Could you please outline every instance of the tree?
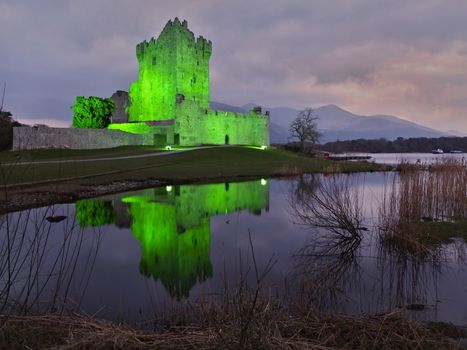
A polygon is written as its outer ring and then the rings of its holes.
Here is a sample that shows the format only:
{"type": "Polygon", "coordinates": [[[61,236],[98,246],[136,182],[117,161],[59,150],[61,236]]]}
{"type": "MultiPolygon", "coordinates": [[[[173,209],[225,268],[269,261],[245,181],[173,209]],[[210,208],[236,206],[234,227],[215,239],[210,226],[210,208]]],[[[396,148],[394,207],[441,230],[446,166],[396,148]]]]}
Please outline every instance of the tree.
{"type": "Polygon", "coordinates": [[[318,142],[321,135],[318,131],[316,122],[319,118],[315,115],[315,111],[310,108],[306,108],[298,113],[297,117],[291,122],[289,129],[291,136],[299,139],[300,145],[301,150],[303,150],[306,142],[310,143],[314,146],[318,142]]]}
{"type": "Polygon", "coordinates": [[[11,113],[7,111],[0,111],[0,150],[12,149],[13,141],[13,127],[23,126],[22,124],[14,120],[11,113]]]}
{"type": "Polygon", "coordinates": [[[73,127],[78,128],[106,128],[110,123],[110,118],[112,113],[115,109],[115,104],[111,98],[102,98],[93,96],[86,98],[82,96],[78,96],[76,99],[76,103],[70,107],[74,113],[73,120],[73,127]]]}

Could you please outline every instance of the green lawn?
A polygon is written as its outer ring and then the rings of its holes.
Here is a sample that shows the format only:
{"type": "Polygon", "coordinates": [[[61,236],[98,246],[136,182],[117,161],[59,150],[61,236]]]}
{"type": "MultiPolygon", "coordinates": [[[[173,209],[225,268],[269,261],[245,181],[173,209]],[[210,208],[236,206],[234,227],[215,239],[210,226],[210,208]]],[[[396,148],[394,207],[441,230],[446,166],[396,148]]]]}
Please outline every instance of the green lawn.
{"type": "Polygon", "coordinates": [[[51,160],[70,159],[77,159],[94,158],[120,156],[142,154],[157,152],[161,151],[160,147],[148,146],[122,146],[124,147],[101,149],[82,150],[62,149],[46,149],[18,151],[0,151],[0,163],[22,162],[33,161],[51,160]]]}
{"type": "MultiPolygon", "coordinates": [[[[93,184],[108,183],[115,180],[133,180],[160,179],[176,181],[204,180],[215,178],[253,176],[264,177],[284,175],[291,175],[303,172],[311,173],[341,171],[367,171],[376,170],[381,167],[373,164],[357,163],[338,163],[328,160],[305,157],[281,150],[271,149],[264,150],[240,146],[238,147],[223,147],[192,150],[159,156],[114,160],[99,160],[88,162],[58,163],[46,164],[5,164],[0,167],[0,185],[12,185],[32,183],[57,182],[63,180],[73,180],[83,184],[93,184]]],[[[123,148],[108,150],[84,151],[74,151],[70,150],[36,151],[37,159],[80,159],[159,152],[159,149],[139,148],[123,148]]],[[[32,159],[33,153],[18,154],[23,161],[32,159]]]]}

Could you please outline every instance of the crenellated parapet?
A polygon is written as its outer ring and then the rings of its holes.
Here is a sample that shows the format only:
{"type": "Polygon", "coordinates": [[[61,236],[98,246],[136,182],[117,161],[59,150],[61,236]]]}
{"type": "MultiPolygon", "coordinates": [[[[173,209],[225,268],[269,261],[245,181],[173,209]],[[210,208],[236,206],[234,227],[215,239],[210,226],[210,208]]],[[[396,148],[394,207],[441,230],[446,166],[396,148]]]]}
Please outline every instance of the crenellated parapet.
{"type": "Polygon", "coordinates": [[[196,101],[201,107],[209,107],[209,62],[212,51],[212,43],[201,36],[197,38],[189,29],[186,21],[180,22],[178,18],[168,22],[157,39],[153,38],[137,45],[136,54],[139,65],[139,79],[130,86],[130,96],[131,104],[129,108],[129,121],[165,120],[175,117],[176,94],[182,94],[186,99],[196,101]]]}
{"type": "Polygon", "coordinates": [[[165,145],[237,144],[263,146],[269,145],[269,113],[263,114],[259,106],[245,115],[210,110],[210,90],[209,63],[212,52],[212,42],[202,36],[196,37],[188,28],[188,23],[175,18],[167,23],[158,37],[139,43],[136,48],[139,70],[138,80],[130,86],[129,95],[130,100],[127,110],[128,118],[127,123],[123,123],[123,118],[118,119],[119,123],[112,124],[108,127],[134,133],[154,134],[154,144],[165,145]],[[148,122],[160,122],[162,121],[172,121],[172,125],[148,124],[148,122]]]}

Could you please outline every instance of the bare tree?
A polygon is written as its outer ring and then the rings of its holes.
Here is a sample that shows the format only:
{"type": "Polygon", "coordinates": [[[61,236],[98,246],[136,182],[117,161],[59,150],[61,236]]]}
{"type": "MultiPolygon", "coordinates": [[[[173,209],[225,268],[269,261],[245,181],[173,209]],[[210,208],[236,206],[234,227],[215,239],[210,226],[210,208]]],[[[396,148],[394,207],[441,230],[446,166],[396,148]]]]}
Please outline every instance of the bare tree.
{"type": "Polygon", "coordinates": [[[6,88],[6,82],[4,82],[3,92],[2,97],[2,99],[0,107],[0,112],[4,111],[3,110],[5,96],[6,88]]]}
{"type": "Polygon", "coordinates": [[[297,137],[300,143],[301,150],[303,150],[306,142],[313,144],[311,145],[317,144],[321,135],[318,131],[316,122],[319,118],[315,115],[315,111],[311,108],[306,108],[298,113],[297,117],[291,122],[289,129],[291,137],[297,137]]]}

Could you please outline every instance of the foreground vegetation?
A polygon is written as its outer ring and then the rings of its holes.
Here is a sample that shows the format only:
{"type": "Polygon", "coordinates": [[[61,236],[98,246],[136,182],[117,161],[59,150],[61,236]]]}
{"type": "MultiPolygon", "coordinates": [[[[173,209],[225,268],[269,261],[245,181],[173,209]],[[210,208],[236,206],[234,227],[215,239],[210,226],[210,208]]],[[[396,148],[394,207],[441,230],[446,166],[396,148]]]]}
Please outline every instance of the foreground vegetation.
{"type": "MultiPolygon", "coordinates": [[[[291,192],[294,202],[291,208],[301,223],[326,229],[333,248],[320,255],[314,249],[297,253],[303,268],[294,288],[287,289],[284,296],[279,297],[264,284],[264,278],[272,268],[272,257],[263,271],[258,271],[250,235],[250,242],[253,265],[241,270],[255,274],[256,286],[247,287],[245,274],[239,277],[239,284],[232,288],[225,289],[225,296],[209,295],[195,303],[177,306],[167,318],[156,319],[133,327],[69,313],[59,304],[67,297],[59,293],[46,314],[35,315],[33,306],[43,301],[31,292],[37,289],[47,290],[35,282],[27,285],[32,287],[23,289],[24,299],[18,294],[13,282],[8,279],[0,296],[1,312],[9,316],[0,316],[0,348],[23,349],[32,348],[107,349],[313,349],[321,350],[344,349],[464,349],[463,342],[467,335],[465,329],[443,323],[421,323],[405,318],[405,311],[423,304],[401,305],[395,310],[384,314],[356,317],[325,314],[319,302],[320,289],[335,292],[343,289],[341,282],[345,270],[360,253],[355,250],[372,228],[365,226],[362,210],[363,193],[351,177],[334,174],[320,177],[319,183],[313,175],[301,177],[291,192]]],[[[440,242],[448,240],[464,228],[467,215],[467,170],[465,163],[449,161],[425,167],[402,164],[399,175],[389,187],[380,207],[379,238],[383,245],[401,238],[405,242],[415,241],[418,248],[428,238],[433,238],[440,229],[450,234],[440,238],[440,242]]],[[[232,169],[241,165],[249,171],[265,170],[287,165],[282,174],[299,171],[312,164],[318,169],[333,172],[337,170],[336,163],[315,159],[306,165],[304,158],[281,151],[262,151],[254,149],[229,148],[225,149],[208,149],[176,154],[190,164],[192,173],[184,175],[203,174],[203,167],[220,163],[232,169]],[[210,159],[215,154],[224,156],[222,160],[210,159]],[[257,161],[260,153],[265,155],[261,162],[257,161]]],[[[42,260],[40,253],[52,255],[44,238],[57,233],[38,229],[37,239],[25,240],[39,246],[33,249],[23,246],[27,259],[22,259],[12,241],[22,246],[22,231],[6,224],[8,241],[2,246],[4,262],[0,262],[5,276],[17,276],[15,264],[26,264],[30,280],[35,281],[35,274],[42,272],[37,266],[42,260]],[[9,261],[16,262],[11,269],[9,261]]],[[[68,271],[61,266],[73,266],[76,256],[67,251],[80,244],[64,240],[62,254],[72,259],[68,262],[58,258],[60,271],[68,271]]],[[[408,244],[399,244],[396,249],[421,257],[418,251],[408,244]]],[[[179,170],[179,177],[185,163],[174,162],[163,171],[179,170]]],[[[61,275],[57,288],[69,285],[68,280],[61,275]]],[[[409,285],[412,294],[417,294],[417,285],[409,285]]],[[[355,168],[346,168],[355,170],[364,165],[347,164],[355,168]]],[[[75,239],[81,240],[84,235],[78,234],[75,239]]],[[[397,262],[407,265],[400,257],[397,262]]],[[[64,235],[70,240],[73,235],[64,235]]]]}
{"type": "Polygon", "coordinates": [[[399,177],[394,179],[387,192],[379,212],[379,229],[384,242],[391,246],[425,255],[441,244],[449,242],[453,238],[467,238],[467,163],[462,160],[445,159],[428,166],[408,164],[404,163],[400,165],[399,177]]]}
{"type": "Polygon", "coordinates": [[[145,331],[88,317],[68,317],[55,315],[2,317],[0,323],[2,330],[0,337],[0,347],[11,349],[39,349],[52,348],[75,349],[308,349],[317,350],[350,349],[408,350],[418,349],[422,350],[465,349],[458,339],[466,335],[464,330],[448,324],[433,323],[424,325],[404,318],[397,313],[356,319],[347,317],[319,318],[312,315],[295,315],[283,314],[268,303],[259,303],[256,307],[253,315],[239,313],[246,310],[209,310],[210,315],[197,324],[182,326],[174,325],[158,332],[145,331]]]}

